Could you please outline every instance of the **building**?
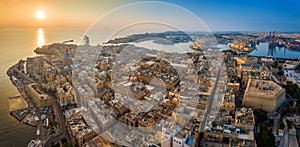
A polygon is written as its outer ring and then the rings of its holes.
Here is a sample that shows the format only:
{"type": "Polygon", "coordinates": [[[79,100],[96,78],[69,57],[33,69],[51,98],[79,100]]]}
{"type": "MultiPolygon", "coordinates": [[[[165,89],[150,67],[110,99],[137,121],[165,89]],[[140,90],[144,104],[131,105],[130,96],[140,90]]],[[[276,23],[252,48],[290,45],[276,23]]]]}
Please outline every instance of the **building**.
{"type": "Polygon", "coordinates": [[[82,146],[86,147],[113,147],[113,144],[106,140],[100,136],[99,135],[97,136],[91,140],[87,142],[82,146]]]}
{"type": "Polygon", "coordinates": [[[166,87],[168,90],[172,90],[173,89],[178,85],[180,81],[179,76],[177,72],[167,61],[160,59],[152,58],[148,58],[150,59],[144,59],[145,61],[138,63],[140,64],[140,68],[138,70],[139,73],[136,76],[138,80],[139,81],[146,84],[152,84],[157,87],[162,87],[162,88],[166,87]],[[150,82],[155,78],[161,79],[165,82],[150,82]]]}
{"type": "Polygon", "coordinates": [[[95,133],[92,129],[87,126],[81,116],[80,110],[77,108],[73,109],[72,109],[65,111],[66,121],[68,122],[66,122],[69,128],[70,133],[71,133],[73,145],[74,144],[78,146],[81,146],[86,142],[94,138],[95,134],[95,133]]]}
{"type": "Polygon", "coordinates": [[[233,89],[234,94],[235,93],[238,93],[240,89],[240,84],[238,83],[227,83],[227,87],[231,89],[233,89]]]}
{"type": "Polygon", "coordinates": [[[97,105],[96,102],[92,101],[89,101],[88,105],[89,105],[88,111],[89,111],[92,116],[91,116],[95,121],[97,124],[98,128],[97,133],[99,134],[103,132],[107,129],[111,128],[116,123],[114,117],[113,119],[114,113],[109,106],[103,103],[104,104],[97,105]]]}
{"type": "Polygon", "coordinates": [[[298,143],[296,132],[296,130],[294,126],[293,125],[290,129],[287,127],[285,127],[283,136],[280,143],[280,146],[285,147],[294,147],[299,146],[298,143]]]}
{"type": "Polygon", "coordinates": [[[142,99],[149,93],[149,89],[148,91],[147,89],[143,84],[137,83],[135,83],[130,86],[129,87],[130,90],[132,95],[136,98],[138,99],[142,99]]]}
{"type": "Polygon", "coordinates": [[[245,108],[237,108],[235,112],[235,125],[240,128],[241,131],[246,132],[253,131],[254,129],[255,122],[255,118],[253,112],[251,108],[247,108],[243,107],[245,108]]]}
{"type": "Polygon", "coordinates": [[[32,98],[39,108],[40,107],[47,107],[51,106],[51,98],[46,94],[45,94],[38,90],[35,84],[36,83],[31,83],[33,84],[28,84],[25,89],[27,94],[28,94],[28,96],[32,98]]]}
{"type": "Polygon", "coordinates": [[[163,147],[167,147],[171,146],[173,139],[173,133],[171,131],[164,128],[162,128],[162,134],[161,138],[162,136],[161,146],[163,147]]]}
{"type": "Polygon", "coordinates": [[[192,144],[196,142],[194,140],[196,139],[194,133],[193,133],[185,128],[181,129],[177,127],[179,126],[175,126],[168,124],[162,127],[162,133],[161,146],[164,147],[171,147],[169,146],[178,147],[189,147],[194,145],[192,144]]]}
{"type": "Polygon", "coordinates": [[[56,89],[56,94],[58,98],[58,102],[59,102],[61,106],[67,106],[68,104],[71,105],[76,103],[75,101],[75,97],[73,93],[73,89],[71,85],[69,84],[71,83],[67,83],[62,86],[60,84],[56,89]]]}
{"type": "Polygon", "coordinates": [[[184,147],[188,146],[185,144],[188,138],[188,134],[185,132],[182,131],[175,133],[173,137],[173,144],[172,142],[173,147],[183,147],[186,146],[184,147]]]}
{"type": "Polygon", "coordinates": [[[156,121],[160,118],[158,114],[154,112],[148,112],[147,114],[142,117],[138,120],[138,127],[149,127],[155,125],[156,121]]]}
{"type": "Polygon", "coordinates": [[[259,64],[251,65],[245,64],[243,64],[239,67],[241,67],[240,69],[241,75],[240,77],[242,80],[243,85],[246,85],[249,79],[261,79],[261,76],[262,70],[258,67],[256,65],[260,66],[259,64]]]}
{"type": "Polygon", "coordinates": [[[172,114],[177,106],[176,102],[167,100],[165,102],[160,105],[158,114],[164,118],[169,118],[173,115],[172,114]]]}
{"type": "Polygon", "coordinates": [[[257,64],[258,62],[257,58],[255,57],[249,57],[251,58],[243,57],[234,57],[234,59],[238,65],[247,64],[257,64]]]}
{"type": "Polygon", "coordinates": [[[221,107],[221,109],[225,110],[234,111],[235,107],[235,94],[232,93],[232,89],[231,89],[227,91],[224,98],[223,99],[221,107]]]}
{"type": "Polygon", "coordinates": [[[280,106],[285,102],[285,89],[275,83],[275,82],[267,80],[259,80],[249,79],[247,85],[244,95],[242,106],[249,107],[254,108],[252,109],[257,109],[261,108],[271,113],[272,112],[279,110],[280,106]]]}
{"type": "Polygon", "coordinates": [[[41,146],[41,140],[32,140],[28,143],[27,147],[37,147],[41,146]]]}
{"type": "Polygon", "coordinates": [[[69,50],[67,49],[65,53],[62,57],[63,63],[65,65],[71,65],[72,63],[72,58],[70,54],[69,55],[69,50]]]}
{"type": "Polygon", "coordinates": [[[254,138],[254,124],[255,122],[253,112],[251,108],[236,108],[235,124],[230,125],[228,124],[224,124],[220,122],[216,122],[212,123],[212,125],[206,128],[204,132],[204,139],[202,143],[205,146],[224,146],[228,147],[233,146],[254,147],[256,146],[256,142],[254,138]]]}
{"type": "Polygon", "coordinates": [[[125,124],[130,126],[137,127],[138,127],[138,119],[146,114],[141,112],[137,113],[131,112],[124,115],[125,119],[124,117],[125,121],[125,124]]]}
{"type": "Polygon", "coordinates": [[[57,67],[51,67],[53,68],[48,68],[44,70],[44,76],[46,77],[44,77],[46,81],[54,81],[56,76],[57,74],[58,76],[59,70],[57,67]]]}

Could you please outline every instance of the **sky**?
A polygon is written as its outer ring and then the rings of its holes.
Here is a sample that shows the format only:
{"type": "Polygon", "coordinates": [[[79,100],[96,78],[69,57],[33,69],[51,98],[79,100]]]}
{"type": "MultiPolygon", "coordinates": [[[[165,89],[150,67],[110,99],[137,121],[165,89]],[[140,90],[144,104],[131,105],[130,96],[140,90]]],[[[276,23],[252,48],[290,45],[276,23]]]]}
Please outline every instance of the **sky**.
{"type": "MultiPolygon", "coordinates": [[[[213,31],[296,31],[300,31],[300,0],[194,0],[156,0],[159,1],[172,3],[190,11],[196,15],[213,31]]],[[[124,5],[141,1],[133,0],[4,0],[0,2],[0,27],[5,28],[45,27],[46,28],[61,28],[80,27],[84,28],[88,27],[100,17],[114,9],[124,5]],[[44,11],[46,17],[42,21],[35,18],[35,13],[39,10],[44,11]]],[[[162,14],[167,12],[159,9],[155,10],[149,10],[148,13],[151,12],[152,17],[158,17],[162,14]]],[[[175,20],[177,15],[181,15],[174,12],[170,17],[175,20]]],[[[148,15],[142,11],[137,15],[148,15]]],[[[117,22],[124,19],[124,17],[117,21],[112,19],[112,22],[117,22]]],[[[128,14],[125,19],[129,18],[133,14],[128,14]]]]}

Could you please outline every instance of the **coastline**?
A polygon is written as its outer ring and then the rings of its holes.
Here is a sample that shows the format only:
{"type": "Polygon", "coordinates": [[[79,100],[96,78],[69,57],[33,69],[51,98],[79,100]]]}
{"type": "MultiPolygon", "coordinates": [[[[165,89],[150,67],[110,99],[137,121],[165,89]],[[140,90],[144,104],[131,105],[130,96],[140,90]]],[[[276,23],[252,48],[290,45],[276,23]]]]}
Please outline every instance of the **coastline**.
{"type": "MultiPolygon", "coordinates": [[[[12,116],[17,120],[22,123],[32,127],[37,127],[37,125],[33,123],[27,122],[27,118],[31,115],[32,109],[31,105],[28,100],[28,96],[26,94],[22,89],[22,87],[24,83],[21,83],[21,81],[14,82],[13,76],[14,78],[14,73],[13,71],[18,65],[19,67],[20,61],[12,66],[7,70],[7,74],[9,77],[11,82],[17,89],[19,93],[19,94],[16,95],[11,97],[8,97],[8,101],[13,98],[18,98],[22,99],[26,102],[27,108],[23,108],[16,110],[11,110],[10,106],[9,107],[9,111],[11,116],[12,116]],[[25,110],[27,111],[25,115],[21,117],[21,116],[16,113],[16,111],[22,111],[25,110]]],[[[7,104],[9,105],[11,104],[7,104]]]]}

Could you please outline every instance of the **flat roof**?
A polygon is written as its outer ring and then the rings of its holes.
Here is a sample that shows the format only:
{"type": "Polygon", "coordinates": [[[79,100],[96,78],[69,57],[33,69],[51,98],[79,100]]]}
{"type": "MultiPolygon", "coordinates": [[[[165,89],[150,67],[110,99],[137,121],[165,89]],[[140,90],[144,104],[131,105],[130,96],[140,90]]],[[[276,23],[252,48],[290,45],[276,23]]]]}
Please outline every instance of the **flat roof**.
{"type": "Polygon", "coordinates": [[[245,95],[252,96],[267,97],[271,97],[277,95],[277,94],[282,92],[286,90],[285,89],[278,85],[274,82],[270,80],[265,80],[251,79],[248,81],[247,88],[245,94],[245,95]]]}

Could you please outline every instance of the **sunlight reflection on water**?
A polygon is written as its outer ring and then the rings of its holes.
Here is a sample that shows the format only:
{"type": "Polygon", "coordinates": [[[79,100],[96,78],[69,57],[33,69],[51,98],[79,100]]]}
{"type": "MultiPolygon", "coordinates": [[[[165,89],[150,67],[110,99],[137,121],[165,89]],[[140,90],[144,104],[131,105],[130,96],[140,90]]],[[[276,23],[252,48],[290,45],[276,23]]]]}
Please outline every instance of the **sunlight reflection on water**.
{"type": "Polygon", "coordinates": [[[37,39],[37,45],[38,47],[42,47],[45,43],[44,33],[43,28],[39,28],[38,30],[37,39]]]}

